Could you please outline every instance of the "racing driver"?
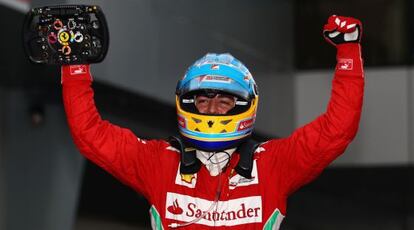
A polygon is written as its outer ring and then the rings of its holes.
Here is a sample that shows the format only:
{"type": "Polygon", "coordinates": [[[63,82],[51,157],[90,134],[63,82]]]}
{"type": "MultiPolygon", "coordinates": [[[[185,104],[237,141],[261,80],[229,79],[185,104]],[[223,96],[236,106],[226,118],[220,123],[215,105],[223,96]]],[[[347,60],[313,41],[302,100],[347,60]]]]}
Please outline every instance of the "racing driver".
{"type": "Polygon", "coordinates": [[[168,140],[142,140],[130,131],[102,120],[94,104],[91,76],[88,65],[67,65],[62,67],[63,100],[68,121],[74,141],[83,155],[144,196],[151,205],[150,212],[152,229],[180,228],[187,229],[278,229],[286,213],[286,201],[290,194],[319,175],[328,165],[344,151],[356,134],[360,118],[363,98],[364,79],[360,45],[362,26],[358,19],[332,15],[322,31],[325,39],[337,48],[337,63],[333,80],[331,97],[326,112],[307,125],[296,130],[287,138],[275,139],[262,143],[257,143],[250,138],[255,120],[259,96],[255,82],[247,68],[230,54],[207,54],[189,67],[185,75],[178,83],[176,91],[176,101],[179,135],[168,140]]]}

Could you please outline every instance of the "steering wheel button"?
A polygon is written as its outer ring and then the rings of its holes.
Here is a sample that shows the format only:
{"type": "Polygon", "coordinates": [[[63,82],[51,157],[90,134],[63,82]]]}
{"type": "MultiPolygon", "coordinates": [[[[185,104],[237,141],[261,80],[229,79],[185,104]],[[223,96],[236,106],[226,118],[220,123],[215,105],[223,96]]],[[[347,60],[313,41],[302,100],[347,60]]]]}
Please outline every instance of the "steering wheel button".
{"type": "Polygon", "coordinates": [[[71,52],[71,47],[69,46],[63,46],[61,50],[61,52],[65,55],[69,55],[71,52]]]}
{"type": "Polygon", "coordinates": [[[95,29],[99,29],[99,23],[97,21],[93,21],[92,24],[93,28],[95,29]]]}
{"type": "Polygon", "coordinates": [[[43,59],[47,59],[49,55],[48,54],[47,52],[43,52],[41,56],[43,59]]]}
{"type": "Polygon", "coordinates": [[[55,32],[54,34],[53,32],[48,35],[48,40],[50,44],[53,44],[57,42],[57,38],[55,32]]]}
{"type": "Polygon", "coordinates": [[[78,43],[81,43],[84,39],[84,37],[82,33],[78,32],[76,32],[74,36],[74,40],[78,43]]]}
{"type": "Polygon", "coordinates": [[[68,24],[68,28],[70,29],[74,29],[76,26],[76,21],[75,23],[74,19],[69,19],[68,24]]]}
{"type": "Polygon", "coordinates": [[[53,25],[55,26],[53,27],[57,30],[59,30],[63,28],[63,24],[61,20],[60,19],[56,19],[56,20],[53,25]]]}
{"type": "Polygon", "coordinates": [[[68,46],[69,44],[70,37],[71,37],[69,33],[65,30],[61,30],[58,34],[57,36],[58,38],[59,43],[64,46],[68,46]]]}

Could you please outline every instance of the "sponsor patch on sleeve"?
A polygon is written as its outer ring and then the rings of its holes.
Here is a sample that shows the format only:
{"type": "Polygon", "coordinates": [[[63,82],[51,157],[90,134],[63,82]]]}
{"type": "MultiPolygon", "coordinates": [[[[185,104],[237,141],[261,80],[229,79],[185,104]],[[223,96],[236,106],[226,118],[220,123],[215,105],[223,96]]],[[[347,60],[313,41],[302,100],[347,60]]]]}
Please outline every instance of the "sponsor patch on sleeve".
{"type": "Polygon", "coordinates": [[[86,74],[87,72],[87,66],[85,65],[71,65],[70,68],[70,74],[73,75],[86,74]]]}
{"type": "Polygon", "coordinates": [[[339,59],[337,65],[337,69],[342,70],[352,70],[353,68],[353,59],[339,59]]]}

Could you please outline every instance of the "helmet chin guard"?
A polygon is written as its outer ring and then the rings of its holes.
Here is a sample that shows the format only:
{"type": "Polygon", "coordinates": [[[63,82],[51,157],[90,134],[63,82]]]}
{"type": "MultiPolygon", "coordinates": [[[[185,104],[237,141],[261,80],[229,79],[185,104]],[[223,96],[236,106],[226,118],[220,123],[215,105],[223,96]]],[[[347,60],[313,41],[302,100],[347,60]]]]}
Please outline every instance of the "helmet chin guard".
{"type": "Polygon", "coordinates": [[[190,66],[182,80],[178,81],[176,93],[176,102],[179,132],[184,142],[188,145],[201,150],[208,151],[218,151],[236,147],[242,142],[249,138],[253,130],[256,114],[258,102],[258,98],[257,87],[252,76],[246,67],[239,61],[229,54],[207,54],[190,66]],[[195,106],[194,94],[206,91],[233,95],[237,98],[235,107],[226,114],[222,115],[214,114],[203,114],[199,113],[195,106]]]}

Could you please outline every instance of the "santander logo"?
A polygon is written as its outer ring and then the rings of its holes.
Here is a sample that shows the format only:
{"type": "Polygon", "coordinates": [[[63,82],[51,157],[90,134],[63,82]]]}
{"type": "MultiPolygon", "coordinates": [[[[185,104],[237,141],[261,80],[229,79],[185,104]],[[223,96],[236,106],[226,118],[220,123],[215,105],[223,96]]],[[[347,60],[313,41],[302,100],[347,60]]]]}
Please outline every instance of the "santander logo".
{"type": "Polygon", "coordinates": [[[239,127],[238,125],[238,130],[236,131],[241,131],[249,128],[253,126],[254,120],[254,118],[251,118],[240,122],[239,127]]]}
{"type": "Polygon", "coordinates": [[[177,221],[189,222],[204,215],[204,216],[197,224],[212,226],[232,226],[250,223],[258,223],[262,222],[262,203],[261,196],[254,196],[246,197],[225,201],[219,201],[215,209],[207,212],[213,201],[203,199],[175,193],[167,193],[166,204],[169,205],[166,209],[165,215],[167,219],[171,219],[177,221]]]}
{"type": "Polygon", "coordinates": [[[179,215],[183,213],[183,209],[179,206],[177,199],[173,202],[173,205],[169,206],[167,209],[169,212],[175,215],[179,215]]]}

